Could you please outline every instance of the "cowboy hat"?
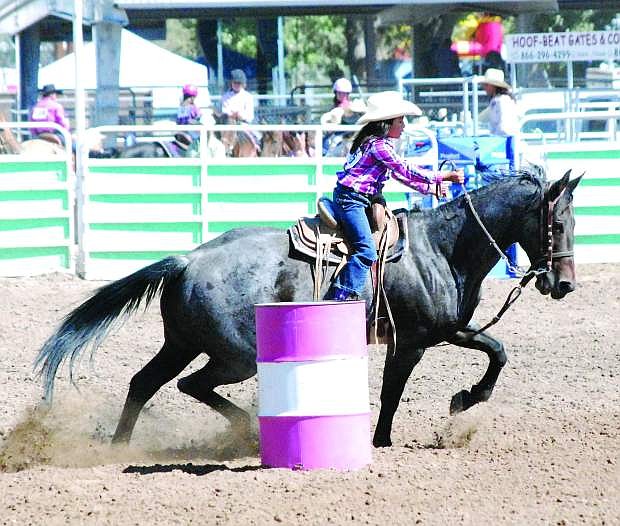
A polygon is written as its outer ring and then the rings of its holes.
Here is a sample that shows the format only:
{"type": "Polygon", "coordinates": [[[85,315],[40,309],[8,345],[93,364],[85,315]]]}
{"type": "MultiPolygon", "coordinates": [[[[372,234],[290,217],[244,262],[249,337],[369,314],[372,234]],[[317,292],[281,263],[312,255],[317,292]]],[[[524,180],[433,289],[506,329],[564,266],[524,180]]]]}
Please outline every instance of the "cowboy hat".
{"type": "Polygon", "coordinates": [[[58,94],[62,94],[62,90],[60,90],[56,89],[54,84],[47,84],[46,86],[45,84],[41,90],[43,98],[44,97],[48,96],[55,93],[58,94]]]}
{"type": "Polygon", "coordinates": [[[367,112],[358,119],[357,124],[366,124],[366,123],[392,119],[398,117],[407,115],[418,116],[422,114],[420,108],[412,102],[404,100],[400,92],[392,91],[387,91],[374,94],[369,97],[367,103],[367,112]]]}
{"type": "Polygon", "coordinates": [[[509,90],[511,89],[511,86],[505,82],[505,77],[504,72],[500,69],[492,68],[487,69],[483,78],[480,82],[482,84],[487,84],[502,88],[509,90]]]}
{"type": "Polygon", "coordinates": [[[348,108],[351,112],[358,113],[365,113],[368,109],[364,101],[360,99],[353,99],[350,103],[348,108]]]}

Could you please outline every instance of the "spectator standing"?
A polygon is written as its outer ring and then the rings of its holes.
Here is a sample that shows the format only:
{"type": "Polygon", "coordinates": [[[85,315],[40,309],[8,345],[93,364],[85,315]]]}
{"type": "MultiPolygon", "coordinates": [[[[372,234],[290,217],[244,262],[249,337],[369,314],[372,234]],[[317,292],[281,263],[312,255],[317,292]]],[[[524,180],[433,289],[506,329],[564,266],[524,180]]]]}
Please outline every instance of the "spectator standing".
{"type": "Polygon", "coordinates": [[[506,150],[507,158],[514,162],[515,154],[515,144],[518,139],[519,131],[519,113],[515,97],[512,93],[511,86],[505,82],[503,70],[490,68],[486,70],[483,80],[481,83],[486,93],[490,98],[489,106],[479,114],[479,122],[488,124],[489,132],[493,135],[507,137],[506,150]]]}
{"type": "Polygon", "coordinates": [[[481,84],[490,100],[488,107],[480,113],[479,118],[480,122],[488,123],[490,133],[494,135],[505,136],[517,136],[519,128],[518,108],[510,86],[504,79],[504,73],[501,69],[489,68],[486,71],[481,84]]]}
{"type": "MultiPolygon", "coordinates": [[[[63,107],[57,100],[57,94],[63,94],[61,90],[56,89],[54,84],[46,84],[41,91],[41,97],[31,110],[29,119],[31,122],[46,123],[52,122],[57,124],[69,132],[70,130],[70,124],[63,107]]],[[[42,125],[31,130],[35,137],[45,134],[53,134],[64,145],[64,136],[54,128],[42,125]]]]}

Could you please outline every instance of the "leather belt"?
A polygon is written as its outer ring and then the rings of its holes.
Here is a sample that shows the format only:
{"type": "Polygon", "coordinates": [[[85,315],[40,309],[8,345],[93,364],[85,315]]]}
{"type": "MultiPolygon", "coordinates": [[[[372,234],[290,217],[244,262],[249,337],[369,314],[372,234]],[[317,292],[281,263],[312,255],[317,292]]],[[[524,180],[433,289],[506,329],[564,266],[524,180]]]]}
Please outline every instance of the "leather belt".
{"type": "Polygon", "coordinates": [[[342,189],[353,193],[361,196],[371,201],[374,195],[375,194],[372,194],[360,192],[350,187],[337,183],[338,186],[342,189]]]}

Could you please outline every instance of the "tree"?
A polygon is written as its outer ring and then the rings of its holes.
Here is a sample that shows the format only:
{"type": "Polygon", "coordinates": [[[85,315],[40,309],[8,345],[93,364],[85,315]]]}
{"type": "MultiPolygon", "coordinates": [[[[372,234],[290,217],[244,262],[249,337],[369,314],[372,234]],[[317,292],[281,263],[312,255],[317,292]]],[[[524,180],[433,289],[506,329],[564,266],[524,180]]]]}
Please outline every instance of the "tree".
{"type": "Polygon", "coordinates": [[[298,16],[300,17],[286,17],[284,27],[286,58],[285,57],[286,70],[289,74],[291,85],[329,83],[333,77],[342,74],[346,74],[349,69],[345,61],[347,50],[347,40],[345,36],[345,18],[341,16],[298,16]]]}
{"type": "Polygon", "coordinates": [[[196,35],[196,19],[168,19],[166,22],[166,39],[163,46],[170,51],[187,58],[193,59],[197,57],[200,49],[196,35]]]}
{"type": "MultiPolygon", "coordinates": [[[[619,14],[617,10],[603,9],[605,10],[565,10],[551,14],[540,14],[533,19],[532,24],[534,32],[563,32],[568,30],[577,32],[603,30],[612,28],[618,21],[619,14]]],[[[547,63],[542,66],[549,78],[559,80],[566,79],[566,63],[547,63]]],[[[592,64],[585,62],[575,62],[573,66],[573,72],[576,79],[585,79],[586,69],[592,64]]]]}

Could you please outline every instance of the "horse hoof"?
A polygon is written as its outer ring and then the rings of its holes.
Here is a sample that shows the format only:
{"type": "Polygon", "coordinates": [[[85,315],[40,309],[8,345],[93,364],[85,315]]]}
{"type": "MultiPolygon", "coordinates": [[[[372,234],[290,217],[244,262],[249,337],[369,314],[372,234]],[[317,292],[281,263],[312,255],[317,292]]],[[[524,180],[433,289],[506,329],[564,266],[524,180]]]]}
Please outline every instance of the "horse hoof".
{"type": "Polygon", "coordinates": [[[375,436],[373,439],[373,446],[377,448],[382,447],[391,447],[392,443],[390,437],[381,437],[375,436]]]}
{"type": "Polygon", "coordinates": [[[461,390],[461,391],[453,396],[451,400],[449,411],[450,415],[457,414],[464,411],[467,407],[466,406],[466,400],[469,396],[469,392],[465,390],[461,390]]]}
{"type": "Polygon", "coordinates": [[[119,435],[115,434],[112,439],[111,441],[111,445],[114,446],[125,446],[129,444],[130,438],[129,436],[123,435],[119,435]]]}

